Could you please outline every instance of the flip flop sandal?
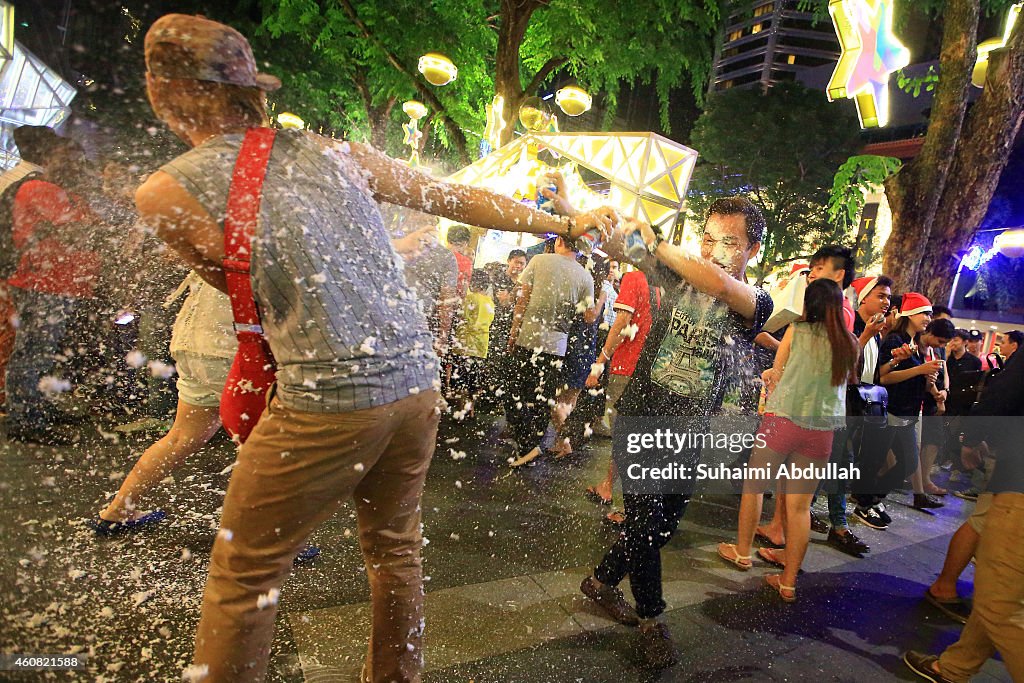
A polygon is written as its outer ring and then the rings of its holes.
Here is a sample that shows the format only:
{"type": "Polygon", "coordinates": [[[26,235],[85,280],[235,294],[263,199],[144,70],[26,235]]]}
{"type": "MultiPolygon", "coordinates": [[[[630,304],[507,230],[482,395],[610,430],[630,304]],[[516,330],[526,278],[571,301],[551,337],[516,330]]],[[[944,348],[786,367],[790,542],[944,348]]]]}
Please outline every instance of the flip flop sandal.
{"type": "Polygon", "coordinates": [[[795,586],[787,586],[781,583],[781,574],[772,574],[765,576],[765,581],[768,586],[777,593],[782,600],[787,603],[794,603],[796,600],[796,590],[795,586]],[[787,591],[791,595],[786,595],[787,591]]]}
{"type": "Polygon", "coordinates": [[[91,522],[91,526],[97,536],[104,537],[116,536],[138,530],[145,527],[159,522],[166,518],[166,513],[159,509],[147,513],[137,518],[124,521],[125,522],[112,522],[98,517],[91,522]]]}
{"type": "Polygon", "coordinates": [[[780,544],[775,542],[765,535],[757,531],[754,538],[755,542],[762,544],[762,545],[772,549],[785,549],[785,543],[780,544]]]}
{"type": "Polygon", "coordinates": [[[785,568],[784,556],[780,557],[776,552],[777,548],[759,548],[757,552],[758,556],[764,561],[779,568],[785,568]]]}
{"type": "Polygon", "coordinates": [[[612,498],[602,498],[593,485],[585,490],[585,496],[590,500],[601,505],[610,506],[613,502],[612,498]]]}
{"type": "Polygon", "coordinates": [[[750,555],[742,556],[738,554],[735,544],[720,543],[717,549],[718,555],[724,560],[735,566],[742,571],[749,571],[753,566],[750,555]],[[732,556],[727,555],[724,551],[728,549],[732,551],[732,556]]]}

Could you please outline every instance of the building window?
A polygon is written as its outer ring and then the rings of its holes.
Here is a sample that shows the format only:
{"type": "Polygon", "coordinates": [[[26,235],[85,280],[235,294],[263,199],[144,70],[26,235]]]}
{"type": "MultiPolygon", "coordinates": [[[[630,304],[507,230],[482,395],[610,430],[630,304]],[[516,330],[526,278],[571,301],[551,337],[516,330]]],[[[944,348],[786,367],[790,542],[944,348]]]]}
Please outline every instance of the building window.
{"type": "Polygon", "coordinates": [[[772,2],[755,8],[754,12],[754,16],[757,17],[763,16],[772,13],[774,10],[774,2],[772,2]]]}
{"type": "Polygon", "coordinates": [[[758,23],[760,24],[756,24],[751,27],[751,34],[757,34],[761,32],[763,24],[758,23]]]}
{"type": "Polygon", "coordinates": [[[796,56],[791,54],[787,56],[787,64],[792,65],[796,63],[796,56]]]}
{"type": "Polygon", "coordinates": [[[728,38],[729,41],[734,41],[740,39],[743,35],[743,29],[739,29],[730,32],[728,38]]]}

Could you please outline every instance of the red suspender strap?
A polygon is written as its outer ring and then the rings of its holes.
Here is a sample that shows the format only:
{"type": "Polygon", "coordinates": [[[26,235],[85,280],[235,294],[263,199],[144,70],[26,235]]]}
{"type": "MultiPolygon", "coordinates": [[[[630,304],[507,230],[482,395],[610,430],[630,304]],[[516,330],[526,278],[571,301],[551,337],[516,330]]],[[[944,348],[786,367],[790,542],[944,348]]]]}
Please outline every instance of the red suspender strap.
{"type": "Polygon", "coordinates": [[[253,294],[250,276],[250,263],[253,240],[258,220],[264,180],[276,132],[273,128],[252,128],[247,131],[238,155],[228,196],[226,215],[224,226],[224,258],[222,263],[226,278],[235,324],[236,335],[239,341],[262,340],[261,322],[253,294]]]}

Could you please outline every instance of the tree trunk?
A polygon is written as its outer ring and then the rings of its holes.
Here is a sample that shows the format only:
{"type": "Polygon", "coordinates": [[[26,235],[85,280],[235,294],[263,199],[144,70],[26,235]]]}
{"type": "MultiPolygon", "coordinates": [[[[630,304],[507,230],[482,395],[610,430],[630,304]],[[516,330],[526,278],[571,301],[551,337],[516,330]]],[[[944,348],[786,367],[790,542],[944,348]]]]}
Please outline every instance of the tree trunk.
{"type": "Polygon", "coordinates": [[[1024,22],[1018,21],[1007,47],[991,54],[984,92],[969,112],[960,142],[949,173],[950,180],[943,194],[933,225],[930,245],[921,262],[921,290],[935,302],[946,303],[958,264],[959,253],[967,247],[985,216],[1024,120],[1024,28],[1024,22]]]}
{"type": "Polygon", "coordinates": [[[396,98],[392,97],[385,103],[375,107],[372,106],[368,108],[367,112],[371,135],[371,144],[379,150],[386,153],[387,134],[390,123],[390,119],[391,113],[396,102],[396,98]]]}
{"type": "Polygon", "coordinates": [[[930,240],[936,211],[945,188],[961,131],[966,110],[970,75],[976,60],[976,39],[980,10],[980,0],[948,0],[943,17],[945,22],[940,60],[940,77],[935,93],[926,137],[920,153],[884,184],[892,213],[893,229],[883,251],[883,268],[901,291],[915,291],[921,288],[921,257],[924,250],[937,248],[930,240]]]}
{"type": "Polygon", "coordinates": [[[540,6],[535,0],[502,0],[496,54],[495,81],[495,94],[504,97],[504,105],[502,113],[505,123],[500,139],[500,144],[504,145],[512,140],[520,106],[525,97],[520,68],[520,50],[532,14],[540,6]]]}

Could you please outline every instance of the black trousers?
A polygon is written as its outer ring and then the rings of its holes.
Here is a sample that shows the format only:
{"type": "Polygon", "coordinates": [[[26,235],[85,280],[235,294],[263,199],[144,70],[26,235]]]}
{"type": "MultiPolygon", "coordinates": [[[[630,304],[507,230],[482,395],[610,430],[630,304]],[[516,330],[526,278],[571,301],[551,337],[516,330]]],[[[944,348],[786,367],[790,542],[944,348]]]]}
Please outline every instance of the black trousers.
{"type": "Polygon", "coordinates": [[[661,548],[666,545],[676,531],[690,499],[690,495],[678,494],[624,494],[625,522],[619,537],[594,572],[594,577],[604,585],[617,586],[628,573],[638,615],[645,619],[652,618],[663,612],[666,606],[662,595],[661,548]]]}
{"type": "Polygon", "coordinates": [[[505,394],[505,413],[509,428],[518,445],[520,455],[524,454],[539,446],[550,417],[550,406],[549,401],[553,401],[561,383],[561,374],[560,368],[562,357],[544,353],[535,353],[531,350],[516,346],[508,369],[510,373],[508,389],[505,394]]]}
{"type": "Polygon", "coordinates": [[[860,480],[854,484],[854,498],[859,506],[866,507],[879,503],[908,477],[914,473],[918,465],[919,447],[915,426],[916,420],[905,426],[896,426],[890,425],[883,429],[879,429],[866,426],[861,433],[861,441],[855,460],[861,474],[860,480]],[[892,450],[896,458],[896,465],[883,473],[878,473],[886,465],[888,450],[892,450]]]}
{"type": "MultiPolygon", "coordinates": [[[[617,586],[628,573],[638,615],[645,619],[652,618],[663,612],[666,606],[663,598],[660,550],[671,540],[693,494],[694,481],[676,482],[681,486],[672,493],[630,493],[629,482],[623,479],[625,521],[620,535],[594,572],[594,577],[604,585],[617,586]]],[[[686,465],[695,469],[700,457],[700,449],[691,449],[676,456],[686,465]]],[[[629,456],[613,449],[613,456],[621,474],[627,472],[632,461],[629,456]]],[[[692,426],[695,432],[707,431],[707,427],[699,423],[692,426]]],[[[623,425],[617,420],[612,429],[618,429],[623,425]]]]}

